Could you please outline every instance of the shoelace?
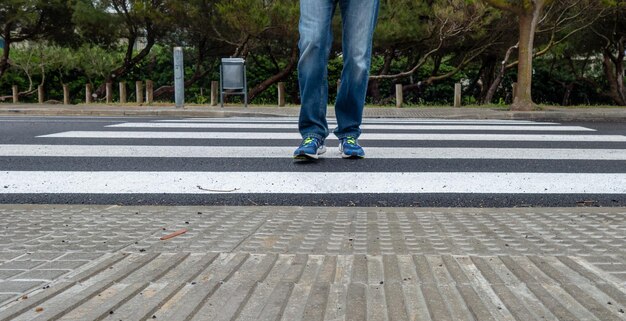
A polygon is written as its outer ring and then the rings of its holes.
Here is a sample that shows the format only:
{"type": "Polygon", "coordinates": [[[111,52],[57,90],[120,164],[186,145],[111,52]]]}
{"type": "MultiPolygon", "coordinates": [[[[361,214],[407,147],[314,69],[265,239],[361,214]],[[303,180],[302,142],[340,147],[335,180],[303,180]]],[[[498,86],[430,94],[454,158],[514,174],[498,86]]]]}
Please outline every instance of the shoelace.
{"type": "Polygon", "coordinates": [[[305,138],[302,144],[303,145],[308,145],[315,142],[315,138],[310,137],[306,137],[308,138],[305,138]]]}
{"type": "Polygon", "coordinates": [[[346,142],[351,145],[357,145],[356,139],[353,137],[346,137],[346,142]]]}

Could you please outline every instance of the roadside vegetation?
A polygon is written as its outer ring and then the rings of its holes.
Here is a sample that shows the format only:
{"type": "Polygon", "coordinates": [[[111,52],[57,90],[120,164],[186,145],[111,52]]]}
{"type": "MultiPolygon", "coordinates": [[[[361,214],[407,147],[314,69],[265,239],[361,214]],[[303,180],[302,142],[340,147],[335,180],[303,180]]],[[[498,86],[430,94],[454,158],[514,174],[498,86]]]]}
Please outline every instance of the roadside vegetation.
{"type": "MultiPolygon", "coordinates": [[[[74,103],[82,101],[85,84],[92,84],[98,102],[104,98],[105,84],[150,79],[155,83],[155,100],[165,102],[173,101],[173,47],[182,46],[185,51],[186,101],[202,105],[209,102],[211,81],[219,80],[219,60],[223,57],[241,57],[246,59],[250,100],[254,104],[275,105],[278,82],[285,82],[287,104],[299,105],[297,74],[299,2],[292,0],[195,0],[185,1],[163,0],[9,0],[0,2],[0,35],[3,46],[0,57],[0,99],[10,101],[12,86],[18,85],[20,101],[36,102],[38,85],[43,85],[48,100],[63,100],[62,84],[68,85],[74,103]]],[[[536,109],[538,105],[595,105],[626,106],[625,70],[626,36],[626,0],[428,0],[382,0],[374,44],[372,70],[367,99],[369,105],[394,105],[396,85],[401,83],[406,106],[439,106],[452,104],[455,83],[462,83],[464,105],[500,106],[518,110],[536,109]],[[513,93],[513,83],[517,83],[517,90],[513,93]]],[[[334,99],[342,65],[340,19],[337,14],[328,76],[330,100],[334,99]]],[[[134,95],[130,89],[128,100],[132,101],[134,95]]]]}

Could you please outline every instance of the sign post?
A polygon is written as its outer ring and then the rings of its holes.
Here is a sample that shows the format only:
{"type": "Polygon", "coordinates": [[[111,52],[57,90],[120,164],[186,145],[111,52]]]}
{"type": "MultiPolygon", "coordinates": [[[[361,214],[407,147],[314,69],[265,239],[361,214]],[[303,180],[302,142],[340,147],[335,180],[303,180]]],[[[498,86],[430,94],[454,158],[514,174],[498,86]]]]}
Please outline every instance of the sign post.
{"type": "Polygon", "coordinates": [[[175,103],[177,108],[182,108],[184,105],[184,73],[183,52],[182,47],[174,47],[174,65],[175,87],[175,103]]]}

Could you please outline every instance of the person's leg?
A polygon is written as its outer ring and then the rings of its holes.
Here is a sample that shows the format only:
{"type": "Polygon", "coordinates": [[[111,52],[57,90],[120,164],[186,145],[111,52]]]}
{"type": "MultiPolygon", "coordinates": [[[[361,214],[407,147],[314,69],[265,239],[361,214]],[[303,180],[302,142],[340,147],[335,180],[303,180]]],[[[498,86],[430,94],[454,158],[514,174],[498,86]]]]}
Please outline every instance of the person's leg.
{"type": "Polygon", "coordinates": [[[300,16],[299,27],[300,37],[299,41],[300,57],[298,65],[298,72],[301,97],[301,106],[299,122],[299,130],[303,138],[314,137],[323,142],[329,133],[326,115],[328,100],[328,90],[327,69],[328,59],[332,43],[332,32],[331,23],[336,5],[336,0],[300,0],[300,16]]]}
{"type": "Polygon", "coordinates": [[[360,126],[362,121],[363,110],[368,82],[371,57],[373,35],[378,15],[379,0],[339,0],[343,26],[343,53],[344,65],[342,73],[340,87],[335,107],[338,126],[333,133],[340,139],[347,137],[358,138],[361,132],[360,126]]]}

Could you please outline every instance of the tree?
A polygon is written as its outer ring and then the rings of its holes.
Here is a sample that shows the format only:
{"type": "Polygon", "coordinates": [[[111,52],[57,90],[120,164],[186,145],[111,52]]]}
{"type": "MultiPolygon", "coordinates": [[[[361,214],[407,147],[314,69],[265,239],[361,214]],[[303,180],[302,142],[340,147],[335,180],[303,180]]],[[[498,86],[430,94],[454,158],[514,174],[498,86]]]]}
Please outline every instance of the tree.
{"type": "Polygon", "coordinates": [[[245,57],[258,54],[266,55],[271,63],[270,69],[272,74],[267,78],[249,90],[249,99],[251,100],[271,86],[287,77],[295,70],[298,60],[298,29],[299,3],[292,0],[229,0],[227,1],[220,1],[217,5],[218,12],[223,21],[227,23],[227,27],[232,32],[220,32],[214,24],[214,29],[220,40],[235,47],[233,57],[245,57]]]}
{"type": "Polygon", "coordinates": [[[602,61],[606,77],[609,87],[609,94],[615,104],[622,106],[626,106],[626,88],[624,83],[625,73],[626,41],[626,1],[620,0],[616,1],[609,1],[606,5],[610,9],[610,13],[602,19],[591,29],[594,35],[603,42],[601,45],[602,61]]]}
{"type": "Polygon", "coordinates": [[[71,11],[67,6],[66,1],[60,0],[4,0],[0,2],[0,36],[4,39],[5,43],[2,56],[0,58],[0,79],[9,67],[10,61],[10,50],[12,44],[28,41],[34,41],[48,37],[58,39],[64,38],[58,34],[67,34],[71,28],[68,24],[71,16],[71,11]]]}
{"type": "MultiPolygon", "coordinates": [[[[437,81],[445,80],[457,74],[478,56],[493,44],[491,36],[487,33],[485,27],[498,16],[493,10],[479,2],[469,3],[464,0],[437,0],[426,2],[416,2],[412,0],[388,0],[382,3],[376,35],[375,52],[382,52],[384,62],[380,71],[370,77],[370,89],[376,97],[378,90],[379,82],[383,80],[391,80],[395,81],[405,78],[411,79],[411,83],[403,86],[403,91],[416,91],[437,81]],[[406,67],[403,71],[390,73],[390,68],[394,61],[406,61],[406,67]],[[414,82],[414,77],[427,65],[430,69],[429,75],[414,82]],[[439,67],[446,63],[452,64],[453,68],[445,70],[439,67]]],[[[385,102],[393,98],[391,96],[381,101],[385,102]]]]}
{"type": "MultiPolygon", "coordinates": [[[[597,20],[602,17],[605,11],[601,5],[595,0],[566,0],[553,3],[547,6],[537,26],[534,47],[532,57],[536,58],[552,52],[554,48],[564,43],[581,31],[587,30],[597,20]]],[[[510,36],[504,36],[503,46],[499,47],[500,53],[496,55],[505,58],[501,59],[500,66],[493,72],[493,77],[484,77],[489,79],[486,93],[481,100],[482,103],[490,103],[492,100],[504,77],[505,72],[510,69],[519,65],[519,59],[512,62],[508,59],[515,56],[513,54],[519,46],[519,38],[512,39],[510,36]]],[[[500,27],[505,29],[505,34],[512,32],[511,28],[506,25],[506,20],[510,19],[503,19],[504,21],[499,21],[500,27]]]]}
{"type": "MultiPolygon", "coordinates": [[[[213,56],[221,56],[225,54],[224,44],[220,41],[214,41],[215,34],[214,30],[210,26],[214,25],[217,18],[216,8],[215,4],[217,0],[191,0],[187,1],[167,1],[167,10],[172,22],[172,31],[168,33],[162,38],[163,42],[172,46],[178,46],[186,48],[185,52],[194,52],[194,58],[185,56],[185,64],[188,65],[194,64],[193,73],[190,78],[186,78],[185,87],[189,87],[206,77],[215,68],[215,60],[213,56]]],[[[168,82],[155,90],[154,94],[155,98],[170,96],[174,94],[174,87],[170,80],[168,82]]],[[[171,51],[168,49],[168,55],[171,56],[171,51]]]]}
{"type": "MultiPolygon", "coordinates": [[[[146,58],[157,41],[165,35],[172,22],[168,12],[167,0],[103,0],[101,8],[114,11],[121,21],[121,25],[124,27],[121,36],[127,40],[124,59],[122,64],[110,72],[107,78],[107,82],[112,82],[119,79],[123,76],[130,72],[132,68],[146,58]],[[135,54],[136,44],[139,39],[145,39],[145,45],[135,54]]],[[[97,91],[99,95],[105,90],[103,85],[97,91]]]]}
{"type": "Polygon", "coordinates": [[[116,49],[119,45],[119,41],[126,35],[120,27],[124,22],[122,16],[109,9],[110,4],[104,1],[80,0],[76,0],[73,6],[73,12],[72,21],[75,25],[75,38],[78,38],[79,44],[86,43],[97,45],[103,48],[110,49],[116,49]]]}
{"type": "Polygon", "coordinates": [[[535,35],[539,21],[546,6],[554,0],[482,0],[498,9],[514,13],[518,18],[519,29],[518,62],[518,70],[517,89],[511,109],[514,110],[531,110],[535,107],[532,98],[532,75],[533,71],[532,66],[535,35]]]}

